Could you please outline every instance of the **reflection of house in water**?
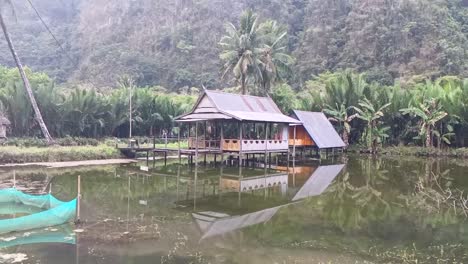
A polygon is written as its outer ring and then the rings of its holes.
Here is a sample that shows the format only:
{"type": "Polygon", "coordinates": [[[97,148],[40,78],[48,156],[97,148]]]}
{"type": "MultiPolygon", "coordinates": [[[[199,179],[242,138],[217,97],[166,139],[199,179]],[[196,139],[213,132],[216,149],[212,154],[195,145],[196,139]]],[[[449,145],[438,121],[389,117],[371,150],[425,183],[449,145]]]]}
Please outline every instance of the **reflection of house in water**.
{"type": "Polygon", "coordinates": [[[308,197],[317,196],[323,193],[341,171],[345,165],[329,165],[331,166],[308,167],[297,167],[295,171],[287,173],[274,173],[261,176],[246,177],[231,175],[220,175],[219,195],[204,196],[200,197],[194,195],[192,199],[178,202],[179,205],[183,205],[183,210],[190,211],[201,233],[201,239],[204,239],[225,234],[251,226],[269,221],[280,209],[308,197]]]}
{"type": "Polygon", "coordinates": [[[283,189],[287,186],[288,181],[288,177],[287,173],[274,173],[266,175],[243,178],[239,178],[238,176],[222,175],[220,182],[220,190],[224,192],[234,191],[246,192],[256,190],[273,187],[277,186],[283,189]]]}
{"type": "Polygon", "coordinates": [[[320,166],[316,169],[302,186],[292,199],[292,201],[297,201],[309,197],[317,196],[323,193],[333,181],[335,178],[341,171],[345,165],[339,164],[341,165],[336,165],[320,166]]]}

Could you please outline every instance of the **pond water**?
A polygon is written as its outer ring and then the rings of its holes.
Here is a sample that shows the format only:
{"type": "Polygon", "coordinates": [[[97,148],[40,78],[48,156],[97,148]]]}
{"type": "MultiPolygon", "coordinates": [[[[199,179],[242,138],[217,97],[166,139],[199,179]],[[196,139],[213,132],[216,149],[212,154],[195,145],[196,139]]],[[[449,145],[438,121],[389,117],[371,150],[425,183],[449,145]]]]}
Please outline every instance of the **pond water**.
{"type": "MultiPolygon", "coordinates": [[[[141,171],[139,165],[105,166],[58,169],[22,168],[15,171],[17,187],[31,193],[46,192],[51,188],[52,194],[61,200],[72,200],[77,194],[77,176],[81,176],[82,203],[81,208],[82,227],[71,224],[23,233],[0,234],[0,263],[99,263],[103,264],[136,263],[353,263],[468,263],[468,228],[466,196],[468,191],[467,162],[458,160],[447,160],[394,157],[375,158],[362,156],[344,156],[330,160],[299,162],[293,167],[247,168],[202,166],[197,168],[174,164],[166,166],[157,165],[148,172],[141,171]]],[[[13,171],[0,168],[0,188],[11,187],[13,171]]]]}

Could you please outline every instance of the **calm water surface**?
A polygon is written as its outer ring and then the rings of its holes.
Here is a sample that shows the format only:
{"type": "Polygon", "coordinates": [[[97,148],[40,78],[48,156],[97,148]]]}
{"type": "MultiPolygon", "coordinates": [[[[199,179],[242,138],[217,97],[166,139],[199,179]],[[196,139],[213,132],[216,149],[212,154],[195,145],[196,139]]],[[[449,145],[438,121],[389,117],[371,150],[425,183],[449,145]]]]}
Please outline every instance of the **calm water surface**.
{"type": "MultiPolygon", "coordinates": [[[[81,175],[83,227],[76,227],[72,224],[29,232],[0,235],[0,263],[25,263],[100,263],[104,264],[135,263],[149,264],[158,263],[468,263],[468,224],[463,207],[463,199],[468,191],[467,162],[454,160],[432,160],[413,158],[377,158],[350,156],[319,162],[297,163],[295,167],[257,168],[219,168],[210,166],[194,168],[175,164],[166,166],[158,165],[147,172],[141,171],[137,165],[55,169],[22,168],[16,170],[17,187],[33,193],[47,191],[50,182],[53,195],[63,200],[71,200],[76,196],[77,176],[81,175]],[[72,232],[77,228],[84,229],[81,233],[72,232]]],[[[0,168],[0,188],[11,187],[13,171],[0,168]]]]}

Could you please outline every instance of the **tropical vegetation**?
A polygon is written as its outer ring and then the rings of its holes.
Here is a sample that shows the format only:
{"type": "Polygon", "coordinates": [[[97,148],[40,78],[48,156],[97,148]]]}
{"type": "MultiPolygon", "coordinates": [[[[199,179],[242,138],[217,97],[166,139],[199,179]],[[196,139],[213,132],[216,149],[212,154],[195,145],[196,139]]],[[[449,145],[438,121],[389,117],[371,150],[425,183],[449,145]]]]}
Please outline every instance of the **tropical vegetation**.
{"type": "MultiPolygon", "coordinates": [[[[214,45],[218,53],[218,78],[226,81],[227,91],[271,96],[286,114],[295,109],[326,112],[347,144],[361,144],[368,151],[374,153],[383,145],[418,145],[441,148],[451,146],[464,147],[468,122],[468,79],[464,78],[465,66],[447,55],[445,62],[453,67],[434,66],[439,71],[429,74],[418,71],[411,73],[384,72],[373,67],[360,67],[347,63],[332,63],[336,66],[312,70],[305,70],[301,61],[305,56],[296,45],[306,45],[297,41],[294,31],[282,20],[273,20],[250,8],[240,13],[239,22],[220,23],[226,26],[214,45]],[[297,74],[306,71],[312,75],[297,74]]],[[[212,87],[208,82],[199,82],[201,88],[192,88],[193,81],[183,81],[184,85],[162,87],[153,85],[164,83],[156,80],[149,82],[143,80],[132,70],[114,77],[112,84],[97,86],[92,83],[78,82],[60,82],[41,72],[25,71],[32,88],[33,96],[26,96],[23,80],[15,69],[1,67],[0,72],[0,110],[11,122],[10,135],[16,137],[40,137],[40,123],[35,118],[37,112],[27,98],[35,98],[51,136],[59,138],[68,136],[93,138],[161,135],[165,132],[174,132],[174,118],[190,109],[201,89],[212,87]]],[[[468,16],[455,8],[463,3],[441,3],[439,7],[450,6],[442,11],[453,23],[453,31],[464,32],[458,23],[468,16]]],[[[181,39],[176,46],[189,54],[197,47],[187,39],[181,39]]],[[[414,36],[407,38],[408,49],[414,50],[413,37],[427,34],[415,31],[408,20],[405,25],[414,36]]],[[[359,1],[351,4],[343,0],[344,7],[351,8],[348,18],[358,19],[354,9],[359,1]]],[[[393,12],[415,8],[411,5],[394,6],[393,12]]],[[[428,5],[421,2],[428,10],[437,9],[436,3],[428,5]]],[[[453,44],[465,42],[467,36],[460,36],[453,44]]],[[[419,14],[411,20],[424,23],[419,14]]],[[[345,45],[345,49],[352,55],[353,51],[345,45]]],[[[317,3],[317,10],[321,10],[322,5],[317,3]]],[[[454,47],[453,51],[456,55],[458,50],[454,47]]],[[[362,59],[355,57],[356,63],[362,59]]],[[[367,2],[360,5],[373,5],[367,2]]],[[[388,25],[395,25],[389,20],[388,25]]]]}
{"type": "MultiPolygon", "coordinates": [[[[127,137],[129,132],[129,100],[130,94],[129,87],[121,86],[115,89],[106,91],[98,91],[94,89],[83,87],[66,88],[58,86],[45,73],[34,73],[26,69],[39,105],[43,114],[45,123],[54,137],[62,137],[66,136],[100,138],[112,136],[119,137],[127,137]]],[[[163,87],[141,87],[133,89],[132,98],[133,103],[132,114],[133,127],[135,135],[145,135],[150,136],[161,133],[164,128],[171,133],[174,118],[190,109],[196,98],[192,91],[182,94],[168,93],[163,87]]],[[[40,131],[22,85],[17,69],[0,68],[0,111],[5,113],[11,123],[11,135],[17,137],[41,137],[40,131]]]]}

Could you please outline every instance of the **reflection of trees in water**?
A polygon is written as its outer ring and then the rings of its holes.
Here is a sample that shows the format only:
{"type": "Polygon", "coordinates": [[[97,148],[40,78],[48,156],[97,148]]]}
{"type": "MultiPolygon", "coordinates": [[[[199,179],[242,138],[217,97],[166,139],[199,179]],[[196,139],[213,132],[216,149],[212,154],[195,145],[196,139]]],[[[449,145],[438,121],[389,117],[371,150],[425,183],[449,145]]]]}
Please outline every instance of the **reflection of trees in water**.
{"type": "Polygon", "coordinates": [[[467,263],[468,250],[461,245],[468,243],[466,234],[467,222],[465,215],[467,203],[466,195],[454,186],[449,170],[444,168],[438,160],[392,160],[371,157],[367,158],[359,157],[359,160],[351,158],[343,175],[336,179],[323,195],[307,200],[300,205],[282,210],[274,221],[255,232],[266,240],[273,241],[284,246],[320,248],[341,251],[349,251],[377,258],[381,261],[400,263],[434,263],[445,261],[441,263],[467,263]],[[264,236],[269,233],[273,238],[264,236]],[[263,230],[272,228],[271,232],[263,230]],[[277,235],[278,229],[281,236],[277,235]]]}

